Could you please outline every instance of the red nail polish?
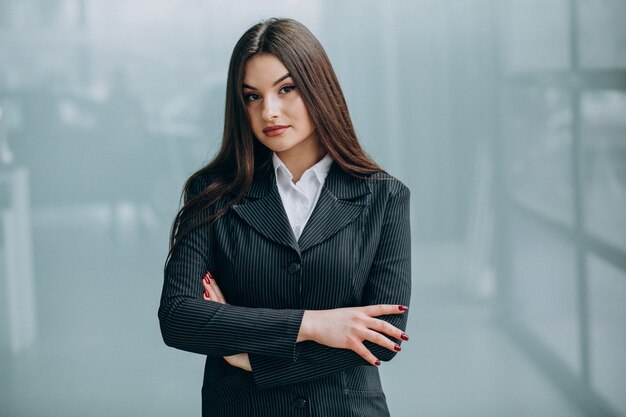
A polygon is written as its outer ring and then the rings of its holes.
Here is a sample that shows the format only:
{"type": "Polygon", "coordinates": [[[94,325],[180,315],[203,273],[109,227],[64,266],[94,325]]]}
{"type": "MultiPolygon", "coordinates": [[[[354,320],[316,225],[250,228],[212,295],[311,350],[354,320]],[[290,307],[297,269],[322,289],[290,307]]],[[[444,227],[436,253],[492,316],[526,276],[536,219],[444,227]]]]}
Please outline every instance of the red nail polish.
{"type": "Polygon", "coordinates": [[[380,360],[376,360],[375,365],[378,366],[381,364],[380,360]]]}
{"type": "Polygon", "coordinates": [[[408,307],[404,306],[400,306],[398,307],[400,311],[407,311],[408,309],[408,307]]]}
{"type": "Polygon", "coordinates": [[[399,351],[401,351],[401,347],[397,344],[394,346],[394,350],[399,351]]]}
{"type": "Polygon", "coordinates": [[[407,341],[409,340],[409,336],[407,334],[403,333],[402,332],[401,339],[407,341]]]}
{"type": "Polygon", "coordinates": [[[204,293],[205,297],[209,298],[210,300],[210,296],[208,292],[208,291],[205,290],[204,293]]]}
{"type": "Polygon", "coordinates": [[[205,276],[203,280],[208,284],[210,284],[209,280],[207,276],[205,276]]]}

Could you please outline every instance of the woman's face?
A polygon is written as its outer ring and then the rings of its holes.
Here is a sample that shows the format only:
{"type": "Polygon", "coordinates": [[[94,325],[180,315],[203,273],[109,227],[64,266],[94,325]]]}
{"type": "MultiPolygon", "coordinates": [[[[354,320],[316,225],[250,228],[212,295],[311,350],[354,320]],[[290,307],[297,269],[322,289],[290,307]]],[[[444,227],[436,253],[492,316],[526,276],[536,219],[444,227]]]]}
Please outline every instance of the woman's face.
{"type": "Polygon", "coordinates": [[[244,67],[244,71],[242,91],[250,124],[257,139],[267,147],[279,154],[283,152],[303,152],[318,146],[313,124],[308,111],[288,71],[283,64],[274,54],[262,53],[248,59],[244,67]]]}

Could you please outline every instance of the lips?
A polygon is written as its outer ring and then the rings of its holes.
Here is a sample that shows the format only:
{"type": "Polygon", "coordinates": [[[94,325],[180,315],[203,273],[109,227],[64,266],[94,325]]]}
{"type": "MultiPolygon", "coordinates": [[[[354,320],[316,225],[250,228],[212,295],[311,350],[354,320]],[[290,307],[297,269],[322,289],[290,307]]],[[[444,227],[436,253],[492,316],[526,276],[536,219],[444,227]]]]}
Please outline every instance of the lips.
{"type": "Polygon", "coordinates": [[[263,129],[263,132],[268,136],[274,136],[279,135],[286,131],[289,126],[287,125],[272,125],[274,126],[269,126],[263,129]]]}

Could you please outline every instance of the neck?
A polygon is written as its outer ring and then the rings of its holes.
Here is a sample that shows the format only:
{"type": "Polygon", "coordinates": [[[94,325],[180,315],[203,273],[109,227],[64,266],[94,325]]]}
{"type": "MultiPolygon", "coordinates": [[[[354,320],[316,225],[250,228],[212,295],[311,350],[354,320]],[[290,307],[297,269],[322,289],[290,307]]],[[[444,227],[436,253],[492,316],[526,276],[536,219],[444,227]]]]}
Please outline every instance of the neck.
{"type": "Polygon", "coordinates": [[[308,143],[301,143],[298,147],[299,149],[292,148],[288,150],[280,152],[276,152],[277,155],[285,165],[293,176],[292,181],[297,182],[306,170],[321,160],[325,156],[326,152],[319,141],[315,140],[308,143]]]}

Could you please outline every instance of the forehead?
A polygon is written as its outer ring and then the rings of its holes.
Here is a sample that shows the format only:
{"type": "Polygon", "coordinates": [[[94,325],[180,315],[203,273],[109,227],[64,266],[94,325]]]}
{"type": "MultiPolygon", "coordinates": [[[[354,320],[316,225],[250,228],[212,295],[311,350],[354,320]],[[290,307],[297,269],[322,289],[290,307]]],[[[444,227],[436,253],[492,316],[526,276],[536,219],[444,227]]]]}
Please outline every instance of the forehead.
{"type": "Polygon", "coordinates": [[[253,56],[248,59],[245,64],[244,69],[243,83],[257,87],[270,86],[279,78],[289,72],[280,59],[274,55],[269,53],[262,53],[253,56]]]}

